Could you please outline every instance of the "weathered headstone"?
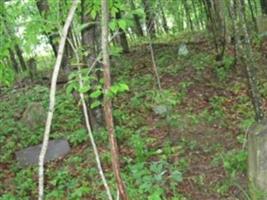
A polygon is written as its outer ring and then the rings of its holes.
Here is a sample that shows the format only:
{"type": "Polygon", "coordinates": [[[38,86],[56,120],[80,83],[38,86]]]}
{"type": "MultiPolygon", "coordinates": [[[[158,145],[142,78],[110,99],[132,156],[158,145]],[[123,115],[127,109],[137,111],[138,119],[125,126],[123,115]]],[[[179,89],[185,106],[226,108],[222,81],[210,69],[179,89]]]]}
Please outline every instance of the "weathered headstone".
{"type": "MultiPolygon", "coordinates": [[[[45,163],[56,159],[64,157],[70,150],[70,147],[68,141],[64,139],[60,139],[56,140],[50,140],[48,146],[47,152],[45,158],[45,163]]],[[[30,166],[38,164],[39,156],[42,145],[43,144],[39,144],[16,152],[16,160],[18,161],[19,165],[23,167],[26,166],[30,166]]]]}
{"type": "Polygon", "coordinates": [[[249,132],[248,143],[248,173],[250,185],[250,189],[252,197],[259,198],[254,195],[259,195],[259,192],[262,196],[261,197],[262,200],[267,200],[267,120],[262,120],[264,121],[260,123],[251,128],[249,132]]]}
{"type": "Polygon", "coordinates": [[[27,126],[32,129],[34,129],[41,125],[43,125],[45,124],[46,116],[46,112],[42,104],[38,102],[33,102],[28,104],[24,112],[23,112],[21,121],[27,126]]]}
{"type": "Polygon", "coordinates": [[[183,43],[179,45],[178,51],[178,55],[180,56],[184,56],[188,55],[189,52],[186,44],[184,43],[183,43]]]}

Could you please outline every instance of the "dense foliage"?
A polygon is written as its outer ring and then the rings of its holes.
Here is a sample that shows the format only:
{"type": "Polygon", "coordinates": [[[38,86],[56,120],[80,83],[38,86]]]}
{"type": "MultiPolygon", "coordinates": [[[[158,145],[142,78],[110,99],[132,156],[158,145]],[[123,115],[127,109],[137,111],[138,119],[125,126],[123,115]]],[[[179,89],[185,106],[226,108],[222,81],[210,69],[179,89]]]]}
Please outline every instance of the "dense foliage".
{"type": "MultiPolygon", "coordinates": [[[[112,102],[112,115],[114,119],[114,128],[118,145],[121,174],[129,199],[169,200],[210,199],[253,199],[249,193],[247,177],[247,136],[249,127],[263,119],[266,108],[267,86],[265,64],[266,66],[267,0],[113,0],[108,1],[109,15],[109,51],[111,78],[111,85],[106,92],[106,77],[101,74],[107,69],[103,59],[103,41],[100,37],[103,25],[100,0],[81,0],[69,31],[57,84],[56,105],[50,139],[66,138],[71,146],[71,150],[67,156],[46,164],[45,199],[107,199],[95,160],[85,124],[79,93],[84,94],[94,136],[100,153],[100,159],[114,199],[117,195],[118,183],[112,168],[112,154],[110,150],[109,133],[105,126],[108,122],[103,120],[103,107],[107,100],[112,102]]],[[[21,168],[16,161],[15,155],[16,151],[42,143],[45,123],[31,129],[22,119],[26,109],[32,102],[38,102],[48,111],[49,99],[49,90],[54,63],[58,55],[58,48],[62,32],[72,1],[54,0],[2,0],[0,4],[0,156],[0,200],[27,199],[35,199],[38,195],[38,171],[37,166],[21,168]]],[[[257,192],[256,197],[261,200],[264,194],[257,192]]]]}

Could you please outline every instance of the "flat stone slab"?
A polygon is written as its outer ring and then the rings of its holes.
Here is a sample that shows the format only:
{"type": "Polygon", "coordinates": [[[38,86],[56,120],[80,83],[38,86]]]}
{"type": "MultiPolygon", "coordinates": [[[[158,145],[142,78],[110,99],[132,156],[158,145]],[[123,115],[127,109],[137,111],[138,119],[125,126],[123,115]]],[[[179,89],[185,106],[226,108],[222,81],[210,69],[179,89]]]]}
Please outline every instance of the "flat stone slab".
{"type": "MultiPolygon", "coordinates": [[[[38,165],[40,151],[42,146],[42,144],[40,144],[38,145],[32,146],[22,150],[16,152],[16,160],[18,161],[19,165],[23,167],[28,166],[38,165]]],[[[67,140],[63,139],[58,139],[56,140],[50,140],[48,146],[47,152],[45,158],[45,163],[46,163],[53,160],[64,157],[70,150],[70,146],[67,140]]]]}

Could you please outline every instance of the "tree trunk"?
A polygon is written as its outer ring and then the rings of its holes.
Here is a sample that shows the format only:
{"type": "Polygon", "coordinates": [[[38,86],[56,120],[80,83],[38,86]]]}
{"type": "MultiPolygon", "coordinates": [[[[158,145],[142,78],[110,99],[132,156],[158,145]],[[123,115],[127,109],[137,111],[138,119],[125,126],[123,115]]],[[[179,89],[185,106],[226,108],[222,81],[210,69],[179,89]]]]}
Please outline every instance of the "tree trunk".
{"type": "Polygon", "coordinates": [[[251,0],[248,0],[249,9],[251,14],[251,16],[254,26],[256,32],[258,32],[257,20],[256,19],[252,4],[251,0]]]}
{"type": "Polygon", "coordinates": [[[203,25],[201,20],[200,19],[198,15],[196,3],[196,1],[192,1],[192,5],[195,17],[196,20],[198,25],[198,28],[201,29],[203,25]]]}
{"type": "Polygon", "coordinates": [[[9,48],[8,50],[9,52],[9,57],[12,64],[12,66],[17,74],[18,72],[19,74],[20,69],[19,71],[19,66],[16,60],[14,52],[13,53],[12,49],[9,48]]]}
{"type": "Polygon", "coordinates": [[[203,0],[205,7],[207,19],[208,20],[207,25],[208,23],[207,29],[211,31],[213,38],[215,46],[216,52],[216,61],[220,62],[223,61],[226,43],[226,27],[224,15],[224,2],[220,0],[203,0]]]}
{"type": "Polygon", "coordinates": [[[128,200],[128,195],[127,195],[125,187],[121,177],[119,159],[119,155],[116,137],[115,134],[114,124],[113,120],[112,111],[112,104],[110,99],[107,95],[108,91],[109,91],[111,86],[110,67],[110,63],[108,49],[108,24],[109,8],[108,1],[106,0],[101,0],[102,21],[102,44],[103,64],[104,86],[104,100],[103,104],[104,108],[104,113],[107,129],[109,134],[109,138],[111,150],[112,162],[113,169],[115,176],[116,181],[120,196],[121,200],[128,200]]]}
{"type": "MultiPolygon", "coordinates": [[[[87,11],[89,9],[88,6],[87,1],[83,0],[81,2],[81,23],[84,24],[89,24],[81,31],[83,52],[84,51],[83,61],[86,65],[87,68],[90,69],[97,58],[97,45],[98,37],[96,32],[97,30],[97,24],[96,19],[93,19],[87,11]]],[[[102,109],[100,108],[94,109],[88,108],[88,110],[90,118],[90,124],[93,130],[94,130],[103,125],[103,118],[102,109]]],[[[97,70],[93,69],[90,75],[91,76],[93,76],[98,80],[100,79],[100,74],[97,73],[97,70]]],[[[96,85],[98,81],[97,81],[95,81],[94,85],[96,85]]],[[[91,103],[89,99],[89,104],[91,103]]]]}
{"type": "Polygon", "coordinates": [[[240,0],[237,0],[237,5],[239,16],[241,20],[243,19],[240,23],[241,27],[240,27],[244,35],[244,39],[241,45],[240,45],[242,53],[242,60],[244,64],[246,67],[246,71],[250,96],[254,108],[256,121],[259,122],[264,118],[264,113],[261,107],[261,101],[259,92],[257,86],[257,82],[256,77],[255,68],[252,51],[251,47],[250,38],[248,32],[247,27],[244,20],[244,14],[243,11],[244,11],[241,6],[242,6],[240,0]]]}
{"type": "Polygon", "coordinates": [[[190,10],[188,3],[188,1],[187,0],[183,0],[184,7],[186,15],[187,21],[187,26],[189,23],[190,30],[193,31],[194,31],[194,29],[192,19],[190,13],[191,13],[190,10]]]}
{"type": "MultiPolygon", "coordinates": [[[[235,4],[228,3],[227,6],[228,12],[230,17],[233,33],[234,50],[234,59],[233,66],[236,66],[236,64],[238,60],[238,46],[240,42],[240,39],[238,30],[237,15],[236,8],[235,4]]],[[[232,37],[229,39],[232,40],[232,37]]]]}
{"type": "MultiPolygon", "coordinates": [[[[57,56],[58,49],[57,48],[59,44],[58,41],[58,31],[55,27],[52,31],[44,31],[44,33],[48,38],[50,44],[54,54],[56,58],[57,56]]],[[[63,57],[61,64],[65,74],[66,76],[69,72],[69,61],[72,57],[72,51],[70,47],[68,42],[67,41],[63,57]]],[[[37,0],[36,3],[36,5],[41,16],[46,20],[50,12],[49,1],[47,0],[37,0]]],[[[59,1],[59,8],[63,7],[64,1],[59,1]]],[[[61,8],[59,11],[58,11],[61,16],[63,12],[63,11],[61,8]]],[[[71,31],[71,26],[69,31],[70,33],[71,31]]],[[[68,38],[70,39],[69,35],[68,33],[68,38]]]]}
{"type": "Polygon", "coordinates": [[[262,13],[262,14],[267,15],[267,0],[260,0],[261,7],[262,13]]]}
{"type": "Polygon", "coordinates": [[[20,65],[23,71],[26,71],[27,70],[27,66],[22,54],[23,54],[22,51],[18,45],[16,43],[15,48],[15,50],[20,63],[20,65]]]}
{"type": "Polygon", "coordinates": [[[168,33],[169,30],[166,17],[165,14],[161,0],[158,0],[158,3],[161,15],[162,22],[163,28],[166,34],[167,33],[168,33]]]}
{"type": "MultiPolygon", "coordinates": [[[[49,13],[50,7],[49,9],[49,5],[47,0],[37,0],[36,3],[36,5],[41,16],[46,20],[47,20],[47,17],[49,13]]],[[[56,58],[57,56],[57,48],[58,44],[57,42],[53,42],[55,41],[57,36],[51,32],[49,31],[45,31],[45,33],[44,33],[48,39],[53,51],[53,52],[55,56],[56,58]]],[[[45,24],[47,24],[46,22],[45,24]]],[[[56,32],[55,30],[54,32],[56,32]]]]}
{"type": "Polygon", "coordinates": [[[70,26],[72,22],[77,6],[79,1],[77,0],[73,0],[73,2],[68,15],[63,29],[62,34],[60,41],[58,50],[58,54],[54,68],[52,76],[50,92],[49,97],[49,106],[45,128],[43,139],[43,142],[39,157],[39,164],[38,185],[38,200],[43,200],[44,198],[44,164],[45,156],[47,151],[49,139],[51,128],[53,116],[55,108],[56,100],[56,90],[57,80],[59,73],[60,68],[64,52],[64,48],[66,43],[66,41],[70,26]]]}
{"type": "MultiPolygon", "coordinates": [[[[17,38],[16,37],[10,28],[10,27],[6,19],[7,19],[4,12],[0,13],[0,14],[3,19],[3,32],[5,33],[6,37],[10,37],[11,42],[12,40],[15,41],[14,44],[14,49],[20,63],[21,68],[24,72],[27,68],[27,67],[24,60],[22,53],[22,51],[18,45],[19,44],[15,43],[17,38]]],[[[10,49],[12,48],[10,46],[9,51],[10,58],[14,66],[13,66],[16,72],[19,72],[18,63],[16,65],[14,61],[16,61],[14,52],[10,49]]]]}
{"type": "Polygon", "coordinates": [[[155,37],[156,34],[155,19],[153,11],[151,7],[150,0],[143,0],[144,9],[146,21],[146,25],[147,33],[148,34],[152,37],[155,37]]]}
{"type": "MultiPolygon", "coordinates": [[[[136,32],[138,36],[144,36],[143,30],[142,27],[140,20],[140,17],[136,14],[134,14],[133,17],[134,19],[136,32]]],[[[135,10],[136,8],[133,0],[129,0],[131,8],[131,10],[135,10]]]]}
{"type": "MultiPolygon", "coordinates": [[[[124,53],[129,53],[129,47],[126,33],[125,32],[122,28],[119,28],[119,37],[118,35],[120,45],[121,45],[123,52],[124,53]]],[[[121,12],[119,9],[118,12],[116,14],[116,18],[117,20],[121,19],[121,12]]]]}

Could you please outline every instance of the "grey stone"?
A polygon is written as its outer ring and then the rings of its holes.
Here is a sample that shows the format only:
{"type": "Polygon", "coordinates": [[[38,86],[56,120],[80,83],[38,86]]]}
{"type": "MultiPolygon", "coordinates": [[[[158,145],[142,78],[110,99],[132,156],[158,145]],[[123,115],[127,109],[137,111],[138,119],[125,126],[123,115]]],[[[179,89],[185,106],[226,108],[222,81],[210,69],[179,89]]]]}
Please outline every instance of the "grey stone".
{"type": "Polygon", "coordinates": [[[164,105],[159,105],[155,106],[152,108],[154,113],[160,116],[166,116],[169,112],[170,110],[168,106],[164,105]]]}
{"type": "Polygon", "coordinates": [[[248,172],[250,187],[251,195],[254,196],[256,195],[253,193],[257,193],[266,194],[262,199],[263,200],[267,200],[267,147],[267,120],[263,120],[262,122],[256,125],[249,130],[248,143],[248,172]]]}
{"type": "Polygon", "coordinates": [[[189,52],[186,44],[183,43],[179,45],[178,54],[180,56],[184,56],[188,55],[189,52]]]}
{"type": "MultiPolygon", "coordinates": [[[[56,159],[64,157],[70,150],[70,147],[68,141],[64,139],[59,139],[55,140],[50,140],[48,146],[47,152],[45,158],[45,163],[56,159]]],[[[16,160],[18,161],[19,165],[23,167],[26,166],[30,166],[38,164],[39,156],[42,145],[43,144],[39,144],[16,152],[16,160]]]]}
{"type": "Polygon", "coordinates": [[[37,102],[33,102],[28,104],[24,112],[23,111],[21,122],[23,123],[31,129],[34,129],[42,125],[45,125],[46,115],[47,112],[45,110],[41,103],[37,102]]]}

